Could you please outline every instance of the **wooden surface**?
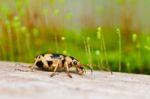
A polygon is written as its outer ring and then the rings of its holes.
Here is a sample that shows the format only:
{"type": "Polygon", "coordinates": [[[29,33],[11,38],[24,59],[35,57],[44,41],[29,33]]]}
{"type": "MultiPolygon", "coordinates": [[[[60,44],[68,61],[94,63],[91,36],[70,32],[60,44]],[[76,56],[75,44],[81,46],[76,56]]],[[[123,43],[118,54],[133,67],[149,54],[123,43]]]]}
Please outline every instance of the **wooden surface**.
{"type": "Polygon", "coordinates": [[[101,72],[95,71],[93,75],[91,75],[89,71],[85,76],[82,76],[72,73],[73,78],[72,79],[67,76],[66,73],[62,72],[51,78],[49,75],[49,72],[35,70],[35,72],[25,72],[15,71],[15,63],[7,62],[0,62],[0,99],[150,99],[150,76],[144,75],[127,74],[123,73],[113,73],[113,75],[112,75],[108,72],[101,72]]]}

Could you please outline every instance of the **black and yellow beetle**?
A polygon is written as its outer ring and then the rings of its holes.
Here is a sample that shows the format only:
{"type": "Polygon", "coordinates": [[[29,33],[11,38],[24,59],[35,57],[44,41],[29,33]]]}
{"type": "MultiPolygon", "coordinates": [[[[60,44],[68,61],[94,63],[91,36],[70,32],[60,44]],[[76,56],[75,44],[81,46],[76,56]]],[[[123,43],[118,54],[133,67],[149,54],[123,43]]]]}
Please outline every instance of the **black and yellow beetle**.
{"type": "MultiPolygon", "coordinates": [[[[31,66],[31,70],[33,70],[35,67],[36,66],[42,69],[50,71],[53,71],[53,73],[49,75],[52,77],[54,76],[57,70],[61,69],[65,69],[67,74],[71,79],[72,77],[69,71],[69,68],[74,67],[76,68],[76,72],[82,75],[87,72],[85,71],[84,66],[84,65],[80,63],[77,59],[71,56],[64,55],[64,54],[51,53],[47,53],[45,54],[41,54],[37,56],[36,56],[34,64],[31,66]]],[[[91,73],[92,72],[92,68],[90,66],[89,68],[91,69],[91,73]]]]}

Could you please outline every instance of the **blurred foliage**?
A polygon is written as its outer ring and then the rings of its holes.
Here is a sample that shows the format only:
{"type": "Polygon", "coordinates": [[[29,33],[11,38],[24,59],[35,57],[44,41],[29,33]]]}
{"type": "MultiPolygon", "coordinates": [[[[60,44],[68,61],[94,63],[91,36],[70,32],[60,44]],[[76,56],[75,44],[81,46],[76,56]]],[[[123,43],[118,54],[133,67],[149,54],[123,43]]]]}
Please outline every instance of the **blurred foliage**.
{"type": "MultiPolygon", "coordinates": [[[[25,62],[33,62],[36,55],[43,53],[50,52],[57,53],[61,53],[73,56],[79,59],[82,63],[87,64],[93,64],[93,68],[96,70],[105,70],[110,67],[114,71],[137,73],[150,74],[150,65],[149,61],[150,51],[150,37],[149,33],[142,33],[140,26],[135,26],[134,30],[131,25],[133,20],[132,16],[129,16],[126,7],[124,7],[128,1],[130,5],[130,0],[120,0],[110,1],[115,5],[116,4],[123,5],[121,9],[122,14],[120,19],[116,19],[120,21],[119,25],[111,24],[116,22],[113,19],[113,10],[111,5],[109,8],[112,19],[110,17],[104,7],[106,0],[101,0],[98,2],[102,2],[102,6],[98,6],[97,0],[87,0],[84,7],[80,9],[80,1],[58,0],[26,0],[22,1],[18,0],[10,1],[12,0],[0,0],[0,60],[14,61],[25,62]],[[101,15],[102,20],[99,20],[99,15],[101,15]]],[[[133,4],[137,4],[137,0],[131,0],[133,4]]]]}

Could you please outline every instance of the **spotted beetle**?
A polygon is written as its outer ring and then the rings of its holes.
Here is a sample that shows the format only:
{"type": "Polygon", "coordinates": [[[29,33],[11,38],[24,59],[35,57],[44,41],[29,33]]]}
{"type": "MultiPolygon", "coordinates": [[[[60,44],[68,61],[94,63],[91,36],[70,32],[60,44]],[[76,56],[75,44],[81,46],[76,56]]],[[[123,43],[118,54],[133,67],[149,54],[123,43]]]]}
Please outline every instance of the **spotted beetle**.
{"type": "MultiPolygon", "coordinates": [[[[45,54],[41,54],[37,56],[36,56],[34,64],[31,66],[31,70],[33,70],[35,67],[36,66],[42,69],[50,71],[53,71],[53,73],[49,75],[52,77],[53,77],[58,69],[65,69],[67,74],[70,78],[72,78],[71,73],[70,75],[69,68],[70,68],[74,66],[76,68],[76,72],[82,75],[87,72],[85,71],[84,66],[84,65],[80,63],[77,59],[71,56],[64,55],[64,54],[51,53],[47,53],[45,54]]],[[[91,70],[92,73],[92,69],[89,65],[89,67],[91,70]]]]}

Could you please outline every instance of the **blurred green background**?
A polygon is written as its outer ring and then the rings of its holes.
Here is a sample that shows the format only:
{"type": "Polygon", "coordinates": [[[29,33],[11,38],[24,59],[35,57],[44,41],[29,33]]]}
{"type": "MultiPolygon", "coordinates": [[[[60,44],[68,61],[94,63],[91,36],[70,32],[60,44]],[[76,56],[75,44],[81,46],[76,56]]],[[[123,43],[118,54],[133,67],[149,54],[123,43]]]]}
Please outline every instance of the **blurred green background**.
{"type": "Polygon", "coordinates": [[[106,70],[110,68],[114,71],[133,73],[150,74],[150,58],[149,60],[150,52],[150,22],[149,18],[150,16],[149,12],[150,6],[149,8],[150,0],[0,0],[0,60],[7,61],[27,62],[32,63],[34,62],[34,57],[39,54],[51,52],[56,53],[61,53],[73,56],[80,60],[84,64],[93,64],[93,68],[96,70],[106,70]]]}

